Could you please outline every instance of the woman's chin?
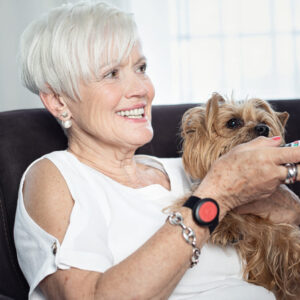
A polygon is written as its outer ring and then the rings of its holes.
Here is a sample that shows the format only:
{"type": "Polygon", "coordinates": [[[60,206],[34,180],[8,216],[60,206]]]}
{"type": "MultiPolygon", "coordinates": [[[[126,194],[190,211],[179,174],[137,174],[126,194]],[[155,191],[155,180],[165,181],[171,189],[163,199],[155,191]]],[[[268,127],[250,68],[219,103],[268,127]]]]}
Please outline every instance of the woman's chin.
{"type": "Polygon", "coordinates": [[[135,134],[130,137],[131,143],[131,144],[136,145],[136,148],[139,148],[148,143],[152,140],[153,136],[153,130],[149,128],[147,131],[146,129],[144,130],[137,133],[139,134],[135,134]]]}

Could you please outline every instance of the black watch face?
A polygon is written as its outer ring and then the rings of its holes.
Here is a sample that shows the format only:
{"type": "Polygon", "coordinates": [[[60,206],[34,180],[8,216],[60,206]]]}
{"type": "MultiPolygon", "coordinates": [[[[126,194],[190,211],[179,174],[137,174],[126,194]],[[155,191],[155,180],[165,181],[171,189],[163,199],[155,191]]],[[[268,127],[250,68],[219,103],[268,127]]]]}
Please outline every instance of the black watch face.
{"type": "Polygon", "coordinates": [[[201,225],[208,225],[212,223],[218,215],[218,208],[216,204],[212,201],[209,199],[204,199],[201,201],[199,201],[199,203],[196,208],[194,212],[194,216],[197,222],[201,225]]]}

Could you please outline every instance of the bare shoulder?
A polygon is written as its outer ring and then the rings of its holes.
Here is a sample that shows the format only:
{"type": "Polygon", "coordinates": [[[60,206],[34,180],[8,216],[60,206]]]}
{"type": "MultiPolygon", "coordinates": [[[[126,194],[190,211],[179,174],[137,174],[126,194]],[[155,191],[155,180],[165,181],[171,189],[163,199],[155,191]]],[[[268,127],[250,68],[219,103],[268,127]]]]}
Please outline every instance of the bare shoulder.
{"type": "Polygon", "coordinates": [[[24,204],[27,211],[33,220],[42,228],[62,242],[69,223],[69,219],[74,203],[66,183],[62,175],[55,165],[49,159],[42,159],[33,165],[28,171],[25,178],[23,189],[24,204]]]}
{"type": "MultiPolygon", "coordinates": [[[[26,175],[23,190],[23,196],[26,209],[34,221],[42,228],[62,242],[69,223],[70,216],[74,203],[66,183],[62,175],[55,165],[49,159],[42,159],[31,167],[26,175]]],[[[96,284],[100,277],[101,273],[71,268],[67,270],[59,270],[43,279],[39,285],[47,299],[93,299],[93,296],[96,284]],[[84,280],[84,285],[81,284],[84,280]]]]}

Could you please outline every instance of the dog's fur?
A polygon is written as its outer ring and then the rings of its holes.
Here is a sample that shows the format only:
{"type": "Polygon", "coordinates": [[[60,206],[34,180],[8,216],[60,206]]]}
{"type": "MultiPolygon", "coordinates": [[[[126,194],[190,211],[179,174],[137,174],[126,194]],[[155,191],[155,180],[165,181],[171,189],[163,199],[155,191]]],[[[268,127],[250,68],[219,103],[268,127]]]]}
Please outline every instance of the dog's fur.
{"type": "MultiPolygon", "coordinates": [[[[278,299],[300,299],[300,232],[298,227],[287,224],[274,224],[270,220],[251,215],[240,215],[230,211],[221,222],[211,236],[211,242],[220,246],[234,245],[244,263],[244,277],[247,281],[264,287],[273,292],[278,299]]],[[[268,103],[259,99],[252,99],[239,104],[232,101],[226,101],[218,94],[214,94],[205,107],[196,107],[189,110],[184,114],[182,124],[183,150],[183,161],[185,169],[194,179],[202,179],[206,174],[215,160],[235,146],[249,141],[261,134],[260,130],[255,130],[255,126],[263,124],[268,126],[268,130],[262,134],[268,136],[280,136],[284,139],[284,128],[289,116],[287,112],[280,113],[274,111],[268,103]],[[235,128],[228,128],[228,121],[234,119],[240,124],[235,128]]]]}

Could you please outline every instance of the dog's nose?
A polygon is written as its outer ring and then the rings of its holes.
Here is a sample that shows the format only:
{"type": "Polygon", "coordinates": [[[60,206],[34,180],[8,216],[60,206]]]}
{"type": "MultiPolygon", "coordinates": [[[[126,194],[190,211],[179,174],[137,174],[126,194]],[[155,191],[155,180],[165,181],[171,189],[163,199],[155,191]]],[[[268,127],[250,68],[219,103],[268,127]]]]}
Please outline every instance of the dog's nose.
{"type": "Polygon", "coordinates": [[[257,135],[259,136],[263,136],[268,137],[269,133],[269,127],[267,125],[263,124],[259,124],[257,125],[256,125],[254,129],[257,135]]]}

